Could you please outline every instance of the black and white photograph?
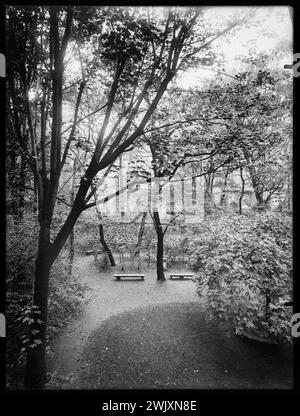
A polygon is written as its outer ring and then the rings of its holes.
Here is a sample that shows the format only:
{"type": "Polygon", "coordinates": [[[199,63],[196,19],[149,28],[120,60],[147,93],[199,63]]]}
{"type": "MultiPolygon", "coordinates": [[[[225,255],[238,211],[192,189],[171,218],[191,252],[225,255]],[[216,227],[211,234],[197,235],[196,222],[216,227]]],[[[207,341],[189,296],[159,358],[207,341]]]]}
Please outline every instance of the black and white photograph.
{"type": "MultiPolygon", "coordinates": [[[[5,79],[5,101],[6,305],[5,318],[1,313],[1,335],[6,337],[6,390],[86,391],[151,390],[290,390],[294,389],[293,340],[300,335],[300,323],[295,321],[293,286],[293,85],[300,72],[293,46],[293,8],[287,5],[203,6],[149,5],[5,5],[5,53],[0,55],[1,77],[5,79]]],[[[192,402],[148,402],[149,411],[194,411],[192,402]]],[[[110,401],[103,404],[102,411],[138,413],[136,402],[116,403],[110,401]]]]}

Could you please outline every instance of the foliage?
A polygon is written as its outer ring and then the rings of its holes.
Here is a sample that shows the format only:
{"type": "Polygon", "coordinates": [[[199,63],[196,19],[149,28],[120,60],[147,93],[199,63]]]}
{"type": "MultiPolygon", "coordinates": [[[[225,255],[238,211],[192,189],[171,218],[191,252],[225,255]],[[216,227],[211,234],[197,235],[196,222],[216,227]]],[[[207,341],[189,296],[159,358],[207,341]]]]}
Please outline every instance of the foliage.
{"type": "MultiPolygon", "coordinates": [[[[7,291],[6,317],[7,321],[7,387],[20,387],[22,383],[26,352],[28,348],[35,348],[41,341],[37,332],[32,334],[32,326],[35,320],[40,320],[40,312],[36,305],[31,306],[32,277],[34,272],[34,263],[37,240],[37,226],[33,215],[25,212],[23,220],[16,223],[8,216],[7,232],[7,255],[6,259],[7,291]],[[30,333],[36,337],[33,342],[29,341],[30,333]]],[[[50,352],[55,338],[65,326],[81,309],[85,287],[74,278],[70,278],[68,274],[68,262],[62,253],[53,266],[50,282],[47,348],[50,352]]]]}
{"type": "Polygon", "coordinates": [[[6,285],[7,289],[6,304],[7,343],[7,362],[8,382],[11,377],[18,379],[18,356],[22,347],[20,340],[22,335],[24,335],[24,329],[21,320],[17,321],[15,320],[21,316],[26,318],[26,309],[30,306],[31,294],[31,277],[34,270],[35,242],[36,234],[35,225],[31,215],[25,214],[22,222],[15,223],[12,216],[7,216],[6,262],[6,285]]]}
{"type": "Polygon", "coordinates": [[[185,228],[181,227],[181,231],[177,226],[177,229],[168,232],[165,239],[165,255],[169,264],[176,263],[180,259],[184,259],[187,254],[188,256],[188,239],[185,232],[185,228]]]}
{"type": "MultiPolygon", "coordinates": [[[[137,140],[153,131],[147,127],[152,120],[157,133],[163,127],[156,125],[155,114],[168,88],[175,82],[178,72],[195,66],[204,59],[215,60],[215,54],[211,52],[211,43],[248,20],[245,15],[241,18],[222,18],[222,22],[207,21],[208,8],[137,8],[78,6],[9,6],[6,11],[7,67],[8,77],[7,112],[9,135],[10,181],[9,200],[21,199],[11,210],[15,217],[22,217],[26,202],[35,206],[40,221],[29,226],[30,219],[25,215],[24,220],[11,226],[12,234],[9,243],[9,282],[10,322],[14,325],[15,318],[20,317],[18,323],[26,325],[18,332],[26,331],[40,310],[42,319],[41,342],[35,343],[37,333],[30,332],[27,351],[28,388],[43,388],[45,380],[43,347],[47,331],[46,322],[50,323],[49,338],[60,326],[59,315],[66,319],[77,310],[80,287],[72,287],[72,296],[68,287],[74,285],[65,272],[66,264],[62,250],[82,212],[93,205],[93,182],[98,173],[103,179],[121,155],[136,145],[137,140]],[[52,266],[56,259],[58,264],[53,267],[49,306],[54,319],[47,320],[48,282],[52,266]],[[26,189],[31,189],[33,197],[25,202],[26,189]],[[35,308],[28,309],[30,292],[35,308]],[[57,200],[69,207],[67,211],[58,205],[57,200]]],[[[180,137],[168,132],[173,142],[159,133],[151,135],[154,176],[174,175],[178,167],[186,162],[185,157],[207,156],[215,150],[198,147],[197,138],[216,117],[226,118],[229,125],[242,114],[232,114],[230,101],[222,114],[217,109],[207,105],[202,117],[212,114],[213,118],[194,131],[181,134],[183,139],[179,148],[180,137]],[[196,139],[194,147],[187,148],[192,136],[196,139]]],[[[134,252],[137,234],[136,225],[121,227],[111,236],[112,245],[120,250],[125,246],[130,252],[134,252]]],[[[247,138],[248,144],[252,136],[235,125],[233,130],[228,129],[225,140],[233,142],[233,149],[218,144],[218,148],[229,158],[236,150],[236,137],[247,138]]],[[[261,89],[263,77],[270,84],[271,77],[263,75],[257,78],[257,86],[261,89]]],[[[211,136],[220,136],[215,130],[207,139],[207,148],[211,143],[211,136]]],[[[171,116],[165,123],[177,124],[176,118],[171,116]]],[[[257,104],[255,114],[264,108],[257,104]]],[[[212,97],[224,107],[222,99],[212,97]]],[[[240,77],[237,81],[241,84],[245,81],[240,77]]],[[[197,114],[196,105],[190,107],[197,114]]],[[[233,93],[233,104],[238,102],[233,93]]],[[[145,245],[149,248],[150,237],[145,245]]]]}
{"type": "Polygon", "coordinates": [[[110,270],[110,264],[109,259],[106,253],[102,252],[104,253],[102,253],[96,257],[95,258],[95,264],[98,270],[101,272],[110,270]]]}
{"type": "MultiPolygon", "coordinates": [[[[287,179],[286,149],[292,133],[291,104],[291,79],[287,78],[282,71],[275,72],[270,70],[262,62],[264,57],[255,60],[249,70],[236,74],[233,81],[217,83],[212,83],[206,96],[201,98],[201,105],[210,109],[210,114],[216,114],[221,120],[222,127],[210,129],[206,136],[207,146],[214,149],[215,161],[228,159],[231,164],[231,169],[238,168],[242,166],[246,167],[259,204],[269,202],[272,195],[282,189],[287,179]]],[[[201,97],[201,91],[198,91],[199,97],[201,97]]],[[[254,58],[250,56],[250,62],[254,58]]]]}
{"type": "Polygon", "coordinates": [[[64,256],[65,252],[63,252],[57,259],[53,266],[51,273],[50,285],[49,306],[48,331],[47,338],[51,345],[55,338],[57,336],[70,320],[75,318],[82,309],[84,296],[87,289],[86,285],[82,284],[76,277],[76,270],[73,271],[72,277],[69,276],[68,271],[68,258],[64,256]]]}
{"type": "Polygon", "coordinates": [[[190,241],[189,247],[191,263],[198,276],[198,286],[197,291],[202,300],[205,307],[218,317],[231,320],[238,326],[256,329],[261,329],[281,340],[291,340],[291,333],[289,312],[282,304],[292,297],[292,261],[291,257],[292,247],[291,218],[280,214],[268,213],[258,213],[247,216],[235,215],[224,215],[212,219],[201,227],[198,236],[190,241]],[[268,296],[270,303],[265,302],[268,296]]]}

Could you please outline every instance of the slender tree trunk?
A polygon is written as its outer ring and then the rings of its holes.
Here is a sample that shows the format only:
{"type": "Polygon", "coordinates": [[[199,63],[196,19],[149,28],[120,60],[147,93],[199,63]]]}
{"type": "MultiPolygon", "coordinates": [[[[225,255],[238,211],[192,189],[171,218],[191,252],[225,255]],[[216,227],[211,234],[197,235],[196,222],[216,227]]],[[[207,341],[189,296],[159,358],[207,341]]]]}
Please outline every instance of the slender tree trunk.
{"type": "Polygon", "coordinates": [[[8,166],[7,165],[8,179],[8,188],[10,192],[11,205],[10,210],[13,216],[15,221],[18,222],[22,220],[24,212],[25,202],[24,195],[25,197],[26,173],[26,160],[24,156],[21,151],[20,157],[21,161],[17,164],[17,157],[16,153],[14,149],[12,149],[9,154],[7,158],[8,166]]]}
{"type": "MultiPolygon", "coordinates": [[[[74,240],[75,236],[74,227],[73,227],[70,233],[69,244],[70,242],[69,255],[69,275],[72,276],[74,257],[75,252],[74,249],[74,240]]],[[[73,164],[73,173],[71,190],[70,201],[71,207],[74,203],[75,193],[75,179],[77,167],[78,154],[78,150],[73,164]]]]}
{"type": "Polygon", "coordinates": [[[261,205],[264,202],[263,197],[263,192],[259,183],[259,177],[253,166],[251,166],[249,160],[247,160],[248,164],[248,168],[252,185],[254,192],[256,198],[257,204],[261,205]]]}
{"type": "Polygon", "coordinates": [[[35,272],[33,286],[33,305],[38,307],[40,314],[35,317],[41,321],[39,322],[35,319],[35,323],[29,327],[39,332],[30,336],[30,345],[35,345],[34,340],[39,339],[40,343],[36,344],[35,348],[28,348],[26,369],[25,376],[25,389],[42,389],[46,381],[46,360],[45,356],[46,340],[47,315],[48,303],[48,289],[51,264],[49,256],[50,246],[50,226],[44,222],[42,222],[40,227],[38,249],[35,265],[35,272]]]}
{"type": "Polygon", "coordinates": [[[210,178],[207,182],[206,180],[206,184],[204,192],[204,208],[205,214],[210,215],[212,212],[213,201],[212,197],[211,188],[211,183],[210,178]]]}
{"type": "Polygon", "coordinates": [[[21,157],[20,170],[20,182],[19,195],[18,214],[20,221],[23,217],[25,205],[25,197],[24,199],[25,194],[26,174],[26,161],[24,156],[22,153],[21,157]]]}
{"type": "Polygon", "coordinates": [[[120,252],[120,256],[121,270],[124,271],[124,253],[122,249],[120,252]]]}
{"type": "Polygon", "coordinates": [[[225,173],[224,181],[221,193],[220,201],[220,205],[223,206],[225,205],[225,201],[227,189],[227,184],[229,172],[229,166],[225,173]]]}
{"type": "Polygon", "coordinates": [[[147,214],[147,212],[144,212],[143,214],[139,232],[138,238],[134,254],[134,259],[137,255],[138,259],[138,269],[140,269],[141,263],[140,247],[144,233],[146,220],[147,214]]]}
{"type": "Polygon", "coordinates": [[[100,223],[99,224],[99,238],[100,242],[108,257],[111,265],[112,266],[114,267],[116,265],[115,262],[113,255],[105,239],[104,234],[103,226],[102,222],[100,223]]]}
{"type": "Polygon", "coordinates": [[[147,214],[147,212],[144,212],[142,218],[140,226],[139,233],[136,246],[135,248],[134,257],[138,256],[136,255],[140,256],[140,247],[144,233],[145,225],[147,214]]]}
{"type": "Polygon", "coordinates": [[[151,247],[149,247],[148,252],[147,267],[149,268],[150,267],[151,259],[151,247]]]}
{"type": "Polygon", "coordinates": [[[242,200],[244,196],[245,182],[245,180],[243,176],[243,169],[244,168],[240,167],[240,176],[242,183],[241,193],[239,199],[239,213],[241,216],[242,212],[242,200]]]}
{"type": "MultiPolygon", "coordinates": [[[[18,193],[18,189],[15,184],[14,179],[16,175],[16,165],[17,167],[16,158],[16,153],[14,149],[12,147],[12,150],[7,154],[6,161],[6,167],[8,174],[8,182],[7,191],[9,191],[11,203],[10,206],[10,213],[14,216],[14,220],[18,220],[17,216],[18,212],[17,201],[18,193]]],[[[8,195],[7,193],[7,197],[8,199],[8,195]]],[[[8,143],[9,145],[9,140],[8,143]]]]}
{"type": "Polygon", "coordinates": [[[215,176],[213,172],[211,175],[210,184],[210,193],[212,199],[213,197],[213,192],[214,176],[215,176]]]}
{"type": "Polygon", "coordinates": [[[103,248],[109,259],[111,266],[113,267],[116,265],[115,262],[113,255],[106,241],[104,236],[103,219],[102,214],[99,207],[98,208],[97,201],[98,197],[97,196],[97,189],[93,186],[94,192],[95,202],[95,206],[99,223],[99,240],[103,248]]]}
{"type": "Polygon", "coordinates": [[[258,204],[263,204],[264,202],[262,192],[257,188],[255,188],[254,191],[256,199],[258,204]]]}
{"type": "Polygon", "coordinates": [[[157,280],[161,282],[161,281],[165,281],[165,279],[163,267],[163,262],[164,242],[164,237],[160,220],[159,213],[157,212],[153,212],[153,217],[156,231],[157,235],[157,280]]]}
{"type": "Polygon", "coordinates": [[[73,266],[74,260],[74,256],[75,252],[74,251],[74,228],[73,228],[70,234],[69,243],[70,241],[69,256],[69,275],[72,276],[73,266]]]}
{"type": "Polygon", "coordinates": [[[270,308],[271,298],[269,294],[266,295],[265,312],[265,321],[268,322],[269,322],[271,316],[271,312],[270,308]]]}

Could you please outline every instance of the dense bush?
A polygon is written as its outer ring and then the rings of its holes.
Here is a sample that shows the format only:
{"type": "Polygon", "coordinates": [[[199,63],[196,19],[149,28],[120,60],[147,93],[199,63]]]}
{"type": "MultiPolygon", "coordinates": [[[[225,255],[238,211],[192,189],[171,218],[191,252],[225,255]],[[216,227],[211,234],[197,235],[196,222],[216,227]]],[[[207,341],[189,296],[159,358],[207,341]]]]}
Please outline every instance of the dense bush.
{"type": "Polygon", "coordinates": [[[198,235],[190,239],[189,248],[191,264],[197,273],[198,281],[198,293],[202,300],[204,308],[221,318],[232,320],[239,327],[262,332],[281,341],[287,341],[291,340],[290,310],[282,304],[292,297],[292,226],[290,217],[277,213],[268,212],[248,215],[223,215],[210,220],[199,228],[198,235]]]}
{"type": "Polygon", "coordinates": [[[94,257],[94,262],[96,267],[99,272],[108,271],[112,270],[111,269],[111,267],[109,259],[106,253],[104,252],[101,253],[94,257]]]}
{"type": "Polygon", "coordinates": [[[181,231],[178,226],[177,229],[171,231],[167,233],[165,237],[164,250],[165,256],[167,259],[169,265],[173,265],[177,264],[186,260],[188,253],[188,239],[185,233],[184,228],[181,231]]]}
{"type": "Polygon", "coordinates": [[[49,288],[49,301],[48,305],[49,309],[49,313],[47,331],[48,340],[50,346],[54,339],[71,319],[77,316],[82,309],[84,296],[87,289],[87,286],[79,281],[76,277],[76,268],[73,267],[73,274],[71,278],[68,272],[68,258],[64,256],[64,252],[62,252],[53,265],[51,273],[49,288]]]}
{"type": "Polygon", "coordinates": [[[7,336],[7,356],[6,358],[8,385],[13,382],[19,379],[22,366],[20,354],[22,346],[21,336],[25,334],[25,323],[16,320],[22,316],[24,320],[26,316],[25,313],[31,302],[31,292],[32,278],[34,270],[34,261],[36,242],[36,225],[33,220],[31,215],[25,215],[22,222],[18,223],[14,223],[12,216],[7,217],[6,261],[6,314],[7,336]]]}
{"type": "MultiPolygon", "coordinates": [[[[7,386],[16,388],[22,386],[25,362],[26,348],[29,348],[28,339],[32,317],[40,312],[31,308],[32,281],[34,270],[34,264],[37,236],[37,225],[34,216],[25,214],[21,222],[15,224],[10,216],[8,217],[7,230],[7,259],[6,263],[7,289],[6,308],[7,330],[7,356],[6,360],[7,366],[7,386]]],[[[68,276],[68,261],[62,252],[52,267],[49,291],[48,343],[47,348],[49,353],[55,337],[66,324],[81,308],[85,287],[73,277],[68,276]]],[[[38,333],[35,341],[39,343],[38,333]]]]}

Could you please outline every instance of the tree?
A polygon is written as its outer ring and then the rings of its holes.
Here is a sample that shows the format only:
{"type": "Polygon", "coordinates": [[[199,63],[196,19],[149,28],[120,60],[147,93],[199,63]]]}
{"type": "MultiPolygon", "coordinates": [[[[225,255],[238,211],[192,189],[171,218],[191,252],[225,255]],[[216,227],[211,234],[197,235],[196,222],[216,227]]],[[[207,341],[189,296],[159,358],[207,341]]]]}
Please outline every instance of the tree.
{"type": "MultiPolygon", "coordinates": [[[[268,72],[268,65],[262,63],[264,57],[259,57],[251,67],[249,71],[238,73],[233,80],[225,84],[212,84],[207,95],[212,111],[216,111],[223,119],[223,129],[217,133],[222,136],[213,139],[226,158],[231,152],[233,156],[230,167],[231,171],[239,169],[243,166],[248,174],[258,205],[265,205],[269,202],[273,195],[282,190],[287,181],[286,148],[291,136],[291,120],[290,113],[291,105],[289,80],[280,72],[268,72]]],[[[215,159],[220,155],[213,155],[215,159]]]]}
{"type": "Polygon", "coordinates": [[[46,379],[45,345],[47,322],[48,289],[50,270],[71,232],[80,214],[87,206],[94,193],[90,188],[95,175],[110,166],[143,132],[164,93],[178,70],[186,68],[200,51],[206,51],[212,41],[240,23],[235,21],[220,31],[212,30],[195,42],[190,41],[197,21],[204,11],[195,9],[177,10],[170,9],[164,18],[146,15],[142,10],[137,18],[131,9],[120,8],[59,7],[58,6],[25,8],[9,7],[7,31],[9,101],[15,136],[23,150],[34,177],[38,203],[39,234],[33,285],[33,309],[39,312],[38,320],[33,317],[31,347],[27,354],[26,389],[43,389],[46,379]],[[105,97],[99,131],[93,152],[82,177],[67,218],[56,235],[51,235],[51,229],[60,180],[79,120],[78,113],[83,93],[87,85],[85,81],[80,81],[72,125],[68,139],[63,140],[62,135],[65,63],[66,53],[76,35],[81,43],[90,36],[93,40],[93,47],[100,41],[100,56],[108,75],[104,82],[105,97]],[[124,109],[113,123],[114,103],[122,98],[124,109]],[[34,88],[39,98],[31,102],[30,92],[34,88]],[[28,134],[23,134],[21,127],[24,122],[28,125],[28,134]],[[150,104],[143,107],[145,96],[150,104]],[[137,128],[133,124],[133,119],[137,119],[137,128]],[[133,69],[137,75],[132,77],[133,69]],[[78,28],[82,36],[80,40],[78,28]]]}

